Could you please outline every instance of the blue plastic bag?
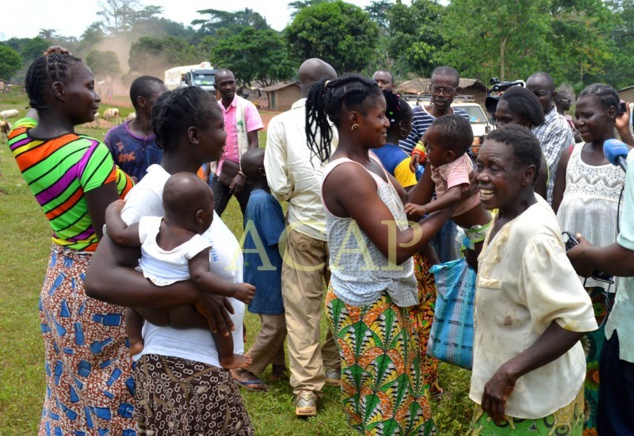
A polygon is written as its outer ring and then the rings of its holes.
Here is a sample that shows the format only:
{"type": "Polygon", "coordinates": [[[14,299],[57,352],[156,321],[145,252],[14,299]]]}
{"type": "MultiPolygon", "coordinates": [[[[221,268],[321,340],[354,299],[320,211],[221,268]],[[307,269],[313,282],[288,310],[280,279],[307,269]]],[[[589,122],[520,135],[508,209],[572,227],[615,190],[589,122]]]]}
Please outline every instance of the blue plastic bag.
{"type": "Polygon", "coordinates": [[[473,269],[469,268],[465,259],[461,258],[457,260],[433,266],[430,271],[435,277],[437,291],[434,318],[427,347],[427,354],[438,359],[471,370],[473,358],[474,311],[476,274],[473,269]]]}

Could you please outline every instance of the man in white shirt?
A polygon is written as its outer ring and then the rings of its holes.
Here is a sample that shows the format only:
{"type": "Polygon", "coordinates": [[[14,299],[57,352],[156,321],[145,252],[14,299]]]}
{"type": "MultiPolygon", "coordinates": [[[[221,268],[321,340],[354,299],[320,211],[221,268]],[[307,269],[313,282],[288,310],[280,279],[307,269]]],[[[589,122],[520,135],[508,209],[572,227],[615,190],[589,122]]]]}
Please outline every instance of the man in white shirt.
{"type": "MultiPolygon", "coordinates": [[[[338,384],[340,380],[340,359],[334,340],[329,330],[325,344],[320,347],[320,323],[324,292],[329,281],[327,244],[324,207],[321,198],[322,164],[317,156],[312,155],[307,145],[305,103],[311,86],[322,79],[333,79],[337,77],[335,70],[328,64],[316,57],[305,61],[300,67],[298,73],[302,98],[293,104],[291,109],[273,118],[268,125],[264,164],[268,184],[273,195],[280,201],[288,201],[287,222],[287,244],[282,271],[282,290],[287,328],[288,351],[291,377],[290,382],[295,394],[296,416],[315,416],[317,412],[316,401],[325,383],[338,384]]],[[[333,143],[338,143],[335,135],[333,143]]]]}
{"type": "Polygon", "coordinates": [[[551,76],[544,72],[539,72],[532,75],[527,79],[526,84],[527,89],[534,93],[540,102],[544,111],[545,119],[544,123],[536,127],[533,127],[532,131],[539,140],[545,158],[548,165],[547,202],[552,205],[552,201],[554,185],[557,174],[557,167],[562,151],[575,143],[572,132],[565,118],[557,112],[554,102],[556,94],[554,82],[551,76]]]}

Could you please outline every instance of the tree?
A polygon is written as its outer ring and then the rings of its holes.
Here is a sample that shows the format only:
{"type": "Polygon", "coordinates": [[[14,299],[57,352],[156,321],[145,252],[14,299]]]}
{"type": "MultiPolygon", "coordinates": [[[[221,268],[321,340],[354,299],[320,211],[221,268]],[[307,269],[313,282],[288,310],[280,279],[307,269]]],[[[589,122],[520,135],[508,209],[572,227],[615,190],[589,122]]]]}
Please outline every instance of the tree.
{"type": "Polygon", "coordinates": [[[121,69],[118,58],[115,52],[111,51],[102,51],[94,50],[87,54],[85,61],[87,65],[89,66],[96,75],[117,75],[121,73],[121,69]]]}
{"type": "Polygon", "coordinates": [[[293,20],[301,10],[307,7],[314,6],[321,3],[332,2],[335,0],[295,0],[297,1],[290,2],[287,7],[290,9],[294,9],[290,16],[293,20]]]}
{"type": "Polygon", "coordinates": [[[39,36],[35,38],[12,38],[6,41],[6,45],[18,52],[25,64],[30,64],[44,52],[48,48],[50,44],[39,36]]]}
{"type": "Polygon", "coordinates": [[[339,73],[362,71],[370,62],[378,43],[379,31],[377,24],[371,20],[369,14],[358,7],[341,1],[323,3],[302,9],[294,20],[284,31],[292,54],[298,62],[313,57],[318,57],[331,64],[339,73]]]}
{"type": "Polygon", "coordinates": [[[634,71],[631,65],[631,61],[634,57],[634,0],[611,0],[606,3],[612,13],[611,19],[613,27],[610,33],[610,41],[612,49],[614,55],[607,63],[605,70],[605,77],[604,81],[611,84],[617,88],[634,85],[634,71]]]}
{"type": "Polygon", "coordinates": [[[22,58],[18,52],[9,46],[4,44],[0,44],[0,78],[7,80],[11,78],[23,65],[22,58]]]}
{"type": "Polygon", "coordinates": [[[48,41],[52,41],[55,39],[59,38],[59,36],[56,29],[40,29],[40,32],[38,33],[38,37],[48,41]]]}
{"type": "Polygon", "coordinates": [[[365,7],[364,9],[370,16],[372,20],[378,24],[381,29],[387,29],[389,25],[388,12],[393,5],[391,0],[373,0],[370,5],[365,7]]]}
{"type": "Polygon", "coordinates": [[[191,24],[195,26],[200,26],[200,32],[212,36],[222,35],[225,36],[232,36],[238,34],[246,27],[251,27],[257,30],[270,29],[270,27],[264,18],[258,13],[246,7],[244,10],[233,12],[211,9],[201,10],[197,12],[202,15],[208,15],[208,18],[195,20],[191,24]]]}
{"type": "Polygon", "coordinates": [[[444,11],[444,7],[432,0],[412,0],[411,6],[407,6],[399,2],[388,9],[386,15],[389,25],[387,31],[387,52],[390,58],[395,60],[395,73],[413,72],[418,75],[429,77],[436,64],[434,57],[436,53],[440,51],[443,44],[443,39],[441,35],[441,18],[444,11]]]}
{"type": "Polygon", "coordinates": [[[98,3],[101,9],[96,13],[103,18],[102,19],[105,28],[108,32],[113,33],[123,32],[129,30],[132,26],[133,22],[140,7],[139,0],[102,0],[98,3]]]}
{"type": "Polygon", "coordinates": [[[219,40],[217,44],[211,51],[211,57],[215,66],[230,69],[238,79],[249,85],[256,80],[266,87],[278,81],[288,79],[293,76],[293,66],[289,59],[287,49],[283,38],[275,31],[271,29],[258,30],[248,27],[237,35],[219,40]]]}
{"type": "Polygon", "coordinates": [[[550,33],[551,18],[549,8],[550,0],[453,0],[447,7],[442,20],[442,35],[445,43],[437,58],[438,62],[454,66],[465,75],[485,80],[495,75],[502,80],[508,79],[525,78],[533,72],[543,70],[545,61],[549,59],[549,45],[547,38],[550,33]]]}
{"type": "Polygon", "coordinates": [[[131,45],[129,63],[132,70],[138,72],[158,74],[162,73],[165,69],[181,65],[187,65],[199,63],[205,59],[205,55],[196,48],[187,43],[184,39],[172,36],[162,38],[150,37],[142,37],[136,42],[131,45]]]}
{"type": "Polygon", "coordinates": [[[551,34],[548,39],[552,46],[551,75],[558,81],[564,80],[581,85],[587,84],[587,77],[603,76],[604,66],[612,58],[610,37],[613,19],[612,14],[601,0],[553,0],[551,7],[551,34]]]}

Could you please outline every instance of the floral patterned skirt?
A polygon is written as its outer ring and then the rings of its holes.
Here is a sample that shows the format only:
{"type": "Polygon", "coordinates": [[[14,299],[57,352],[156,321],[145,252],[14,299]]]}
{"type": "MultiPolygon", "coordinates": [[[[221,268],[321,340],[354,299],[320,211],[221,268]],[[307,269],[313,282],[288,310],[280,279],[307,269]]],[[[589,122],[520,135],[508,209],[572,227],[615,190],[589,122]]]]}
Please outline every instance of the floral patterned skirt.
{"type": "Polygon", "coordinates": [[[500,436],[504,435],[529,436],[547,435],[562,436],[580,436],[583,434],[584,416],[584,389],[582,388],[576,398],[569,404],[546,417],[538,419],[521,419],[509,417],[499,425],[496,425],[492,419],[487,413],[483,411],[480,405],[476,405],[472,427],[472,436],[500,436]]]}
{"type": "Polygon", "coordinates": [[[353,428],[366,434],[395,435],[432,435],[435,428],[427,395],[428,391],[421,364],[420,339],[410,317],[409,309],[396,306],[386,292],[371,305],[357,307],[348,305],[338,298],[330,288],[326,297],[327,316],[339,348],[342,364],[341,368],[343,407],[353,428]]]}

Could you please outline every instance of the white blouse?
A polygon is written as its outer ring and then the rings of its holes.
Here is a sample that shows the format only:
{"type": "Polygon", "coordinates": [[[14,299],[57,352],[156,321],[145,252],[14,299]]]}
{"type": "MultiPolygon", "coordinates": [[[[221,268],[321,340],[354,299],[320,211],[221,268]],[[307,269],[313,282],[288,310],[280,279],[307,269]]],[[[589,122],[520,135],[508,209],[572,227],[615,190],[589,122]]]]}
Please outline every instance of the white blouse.
{"type": "MultiPolygon", "coordinates": [[[[474,357],[470,394],[472,400],[480,405],[485,384],[502,365],[531,346],[554,321],[564,329],[576,332],[587,332],[597,329],[591,301],[567,258],[556,218],[550,206],[540,197],[536,195],[538,202],[512,221],[505,224],[491,241],[489,232],[479,259],[474,316],[475,320],[474,357]]],[[[526,374],[519,379],[506,404],[506,414],[515,418],[536,419],[546,417],[573,401],[582,386],[586,372],[585,355],[579,341],[567,352],[556,360],[526,374]]]]}

